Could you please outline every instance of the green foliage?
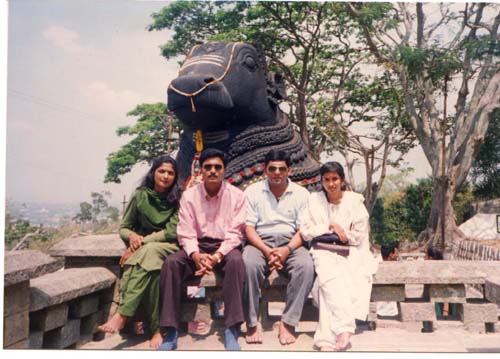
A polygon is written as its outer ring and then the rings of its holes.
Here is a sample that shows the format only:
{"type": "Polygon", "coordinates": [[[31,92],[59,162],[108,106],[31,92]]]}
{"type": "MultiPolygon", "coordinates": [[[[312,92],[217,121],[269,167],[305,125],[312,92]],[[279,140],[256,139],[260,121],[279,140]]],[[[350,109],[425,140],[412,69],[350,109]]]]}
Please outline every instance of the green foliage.
{"type": "MultiPolygon", "coordinates": [[[[371,233],[372,237],[376,243],[389,242],[397,240],[402,242],[415,241],[419,233],[426,229],[428,218],[430,214],[432,200],[433,178],[419,179],[416,184],[411,184],[407,186],[401,191],[389,191],[379,198],[377,200],[370,219],[371,225],[371,233]]],[[[470,205],[474,198],[470,186],[465,185],[458,192],[452,203],[456,214],[458,224],[462,223],[470,217],[470,205]]]]}
{"type": "Polygon", "coordinates": [[[38,232],[38,233],[32,236],[29,240],[48,241],[51,237],[51,233],[45,229],[42,225],[38,226],[32,226],[28,220],[22,219],[13,219],[7,212],[5,220],[5,245],[6,249],[10,250],[20,241],[27,235],[38,232]]]}
{"type": "Polygon", "coordinates": [[[471,177],[474,188],[473,189],[473,194],[483,200],[500,198],[500,111],[497,111],[490,122],[484,141],[480,148],[471,171],[471,177]]]}
{"type": "Polygon", "coordinates": [[[434,46],[427,48],[412,47],[408,45],[399,46],[399,60],[406,68],[411,79],[415,81],[418,75],[424,74],[424,78],[430,80],[434,85],[438,85],[446,78],[450,78],[453,74],[457,72],[462,68],[462,64],[458,55],[458,53],[451,52],[447,49],[441,48],[434,46]]]}
{"type": "Polygon", "coordinates": [[[110,182],[121,183],[120,177],[128,172],[138,163],[148,163],[155,157],[165,154],[178,147],[178,143],[181,129],[179,122],[174,117],[172,120],[172,132],[169,139],[169,113],[166,104],[160,103],[154,104],[140,104],[126,115],[137,117],[137,122],[133,125],[120,127],[117,131],[118,136],[126,135],[133,137],[130,141],[124,145],[119,150],[108,155],[107,160],[107,171],[104,181],[105,183],[110,182]]]}

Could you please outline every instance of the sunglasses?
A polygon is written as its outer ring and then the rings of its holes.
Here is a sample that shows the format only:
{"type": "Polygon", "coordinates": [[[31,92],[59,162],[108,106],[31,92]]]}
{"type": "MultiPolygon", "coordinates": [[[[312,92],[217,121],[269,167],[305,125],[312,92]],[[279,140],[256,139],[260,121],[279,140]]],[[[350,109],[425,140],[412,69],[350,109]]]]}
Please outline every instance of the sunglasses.
{"type": "Polygon", "coordinates": [[[280,173],[284,173],[286,172],[288,168],[283,166],[278,167],[274,166],[271,166],[267,167],[267,169],[269,172],[276,172],[277,169],[280,173]]]}
{"type": "Polygon", "coordinates": [[[213,168],[217,171],[218,171],[222,170],[223,166],[220,164],[206,164],[202,166],[205,171],[209,171],[213,168]]]}

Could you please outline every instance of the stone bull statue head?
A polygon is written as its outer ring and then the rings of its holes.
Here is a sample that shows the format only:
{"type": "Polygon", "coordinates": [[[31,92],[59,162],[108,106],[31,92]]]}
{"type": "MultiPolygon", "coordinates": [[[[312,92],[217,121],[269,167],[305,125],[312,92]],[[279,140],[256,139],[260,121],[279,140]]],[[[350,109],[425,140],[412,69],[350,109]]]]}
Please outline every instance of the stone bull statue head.
{"type": "Polygon", "coordinates": [[[173,80],[168,89],[168,108],[173,111],[183,124],[183,132],[177,157],[180,178],[183,182],[193,174],[192,164],[197,152],[196,142],[202,143],[204,148],[217,148],[226,152],[229,158],[226,174],[227,181],[243,189],[249,184],[264,178],[264,156],[272,148],[282,149],[290,153],[293,163],[291,179],[308,187],[316,187],[319,182],[319,164],[310,158],[305,147],[286,116],[278,107],[279,101],[286,98],[285,86],[281,77],[268,71],[264,55],[253,46],[245,43],[207,43],[193,48],[179,71],[178,77],[173,80]]]}

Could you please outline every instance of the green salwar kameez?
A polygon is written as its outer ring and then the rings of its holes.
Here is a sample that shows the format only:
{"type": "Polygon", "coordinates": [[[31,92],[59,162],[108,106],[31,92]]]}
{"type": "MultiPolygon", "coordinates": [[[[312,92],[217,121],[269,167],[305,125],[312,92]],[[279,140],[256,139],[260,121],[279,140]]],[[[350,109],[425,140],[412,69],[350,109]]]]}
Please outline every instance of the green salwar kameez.
{"type": "Polygon", "coordinates": [[[166,257],[179,250],[176,235],[176,228],[178,221],[178,204],[170,204],[165,200],[165,196],[146,187],[140,187],[134,192],[124,213],[119,233],[121,238],[128,244],[128,239],[131,233],[135,233],[144,236],[143,245],[130,256],[124,266],[124,270],[120,285],[121,300],[117,312],[130,318],[135,315],[140,305],[147,316],[150,324],[151,331],[154,335],[160,331],[159,319],[160,313],[160,291],[159,280],[161,268],[166,257]]]}

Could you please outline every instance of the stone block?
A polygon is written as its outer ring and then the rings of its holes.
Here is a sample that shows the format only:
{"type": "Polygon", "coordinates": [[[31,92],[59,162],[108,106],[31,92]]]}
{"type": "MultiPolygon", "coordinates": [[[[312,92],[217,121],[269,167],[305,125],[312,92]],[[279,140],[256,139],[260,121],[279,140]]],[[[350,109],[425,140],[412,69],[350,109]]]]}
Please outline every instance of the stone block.
{"type": "Polygon", "coordinates": [[[193,301],[190,301],[182,303],[182,312],[181,321],[185,322],[194,321],[202,321],[206,323],[209,323],[211,319],[211,307],[209,303],[204,303],[193,301]]]}
{"type": "Polygon", "coordinates": [[[436,315],[434,305],[434,303],[424,302],[399,302],[399,311],[402,322],[414,322],[431,321],[431,322],[436,320],[436,315]]]}
{"type": "Polygon", "coordinates": [[[384,285],[376,284],[378,285],[373,285],[371,295],[371,302],[386,301],[397,301],[397,302],[405,300],[405,285],[394,285],[388,284],[384,285]]]}
{"type": "Polygon", "coordinates": [[[5,252],[4,259],[4,287],[6,287],[38,277],[58,270],[63,266],[63,262],[53,258],[37,250],[18,250],[5,252]]]}
{"type": "Polygon", "coordinates": [[[45,332],[49,331],[56,328],[61,327],[67,322],[68,318],[68,303],[61,303],[61,304],[49,307],[40,311],[30,313],[30,328],[33,330],[37,330],[45,332]]]}
{"type": "Polygon", "coordinates": [[[43,342],[44,332],[42,331],[30,331],[29,336],[29,349],[42,349],[43,347],[43,342]]]}
{"type": "Polygon", "coordinates": [[[457,330],[464,329],[464,323],[458,320],[438,320],[434,322],[433,321],[434,330],[444,331],[457,330]]]}
{"type": "Polygon", "coordinates": [[[10,345],[9,346],[4,348],[5,349],[29,349],[29,341],[28,339],[24,339],[20,341],[10,345]]]}
{"type": "Polygon", "coordinates": [[[26,311],[9,316],[4,318],[3,337],[4,335],[3,342],[4,347],[7,347],[15,343],[19,342],[23,340],[27,340],[29,336],[29,313],[26,309],[26,311]]]}
{"type": "Polygon", "coordinates": [[[458,307],[458,313],[460,318],[466,325],[472,323],[498,323],[498,308],[495,303],[491,303],[484,301],[474,301],[470,300],[470,302],[464,304],[458,307]]]}
{"type": "Polygon", "coordinates": [[[24,281],[5,287],[4,288],[4,317],[29,310],[30,305],[29,300],[30,296],[29,281],[24,281]]]}
{"type": "Polygon", "coordinates": [[[72,301],[69,304],[69,318],[81,318],[90,314],[97,312],[99,309],[99,295],[87,295],[89,296],[82,297],[72,301]]]}
{"type": "Polygon", "coordinates": [[[414,284],[406,284],[405,287],[405,297],[409,299],[417,299],[424,298],[424,285],[414,284]]]}
{"type": "Polygon", "coordinates": [[[76,298],[108,288],[114,285],[116,281],[116,277],[113,273],[106,269],[101,267],[92,267],[88,268],[73,268],[45,275],[41,277],[33,279],[30,283],[31,289],[30,296],[31,300],[30,305],[30,311],[36,311],[57,304],[69,301],[76,298]]]}
{"type": "Polygon", "coordinates": [[[61,349],[66,348],[71,345],[76,343],[79,339],[80,335],[80,319],[70,319],[64,326],[45,333],[44,338],[44,348],[57,349],[61,349]]]}
{"type": "Polygon", "coordinates": [[[89,334],[91,335],[97,332],[97,327],[103,323],[104,323],[103,316],[103,312],[104,311],[100,310],[96,312],[81,318],[80,334],[83,335],[89,334]]]}
{"type": "Polygon", "coordinates": [[[122,269],[119,264],[119,257],[65,257],[65,269],[76,268],[101,267],[105,268],[112,272],[116,277],[120,278],[122,274],[122,269]]]}
{"type": "Polygon", "coordinates": [[[464,284],[429,284],[428,287],[429,300],[434,303],[435,302],[461,303],[465,303],[466,299],[466,292],[464,284]]]}
{"type": "Polygon", "coordinates": [[[97,235],[81,236],[65,239],[59,242],[49,249],[49,254],[52,256],[75,257],[115,257],[119,259],[123,254],[126,249],[126,245],[121,239],[118,234],[110,234],[106,235],[97,235]]]}
{"type": "MultiPolygon", "coordinates": [[[[419,321],[415,321],[417,322],[406,322],[402,323],[402,328],[408,332],[411,333],[422,333],[423,326],[423,322],[419,321]]],[[[433,322],[429,321],[428,322],[431,328],[432,326],[433,328],[433,322]]]]}
{"type": "Polygon", "coordinates": [[[486,324],[484,323],[479,323],[472,322],[468,323],[464,323],[464,329],[470,333],[477,334],[485,334],[486,332],[486,324]]]}
{"type": "Polygon", "coordinates": [[[484,291],[484,285],[479,285],[475,284],[477,285],[467,285],[466,288],[466,298],[469,299],[469,298],[474,299],[483,299],[485,298],[484,291]]]}
{"type": "Polygon", "coordinates": [[[496,277],[488,277],[485,283],[485,298],[489,301],[495,303],[500,304],[500,276],[496,277]]]}

